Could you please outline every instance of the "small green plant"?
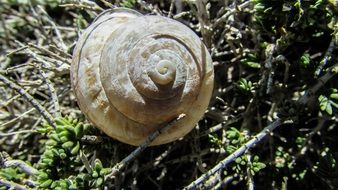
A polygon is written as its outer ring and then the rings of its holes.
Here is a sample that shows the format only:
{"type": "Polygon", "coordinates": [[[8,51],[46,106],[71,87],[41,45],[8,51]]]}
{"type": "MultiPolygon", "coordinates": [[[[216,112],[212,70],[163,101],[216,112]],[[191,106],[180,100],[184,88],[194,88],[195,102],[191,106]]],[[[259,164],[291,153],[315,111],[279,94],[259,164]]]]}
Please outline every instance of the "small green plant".
{"type": "Polygon", "coordinates": [[[305,68],[309,66],[311,62],[310,54],[306,52],[301,56],[301,63],[305,68]]]}
{"type": "Polygon", "coordinates": [[[316,164],[313,169],[315,174],[324,182],[326,183],[330,190],[331,189],[337,189],[338,187],[338,163],[337,165],[338,158],[338,154],[333,152],[329,148],[325,148],[321,153],[319,161],[316,164]]]}
{"type": "Polygon", "coordinates": [[[286,152],[282,146],[278,146],[280,147],[277,147],[277,149],[275,153],[275,159],[274,164],[278,172],[279,169],[281,169],[285,167],[291,167],[291,165],[290,164],[292,159],[289,153],[287,151],[286,152]]]}
{"type": "MultiPolygon", "coordinates": [[[[235,163],[231,166],[232,171],[238,174],[239,174],[246,170],[242,167],[248,167],[251,175],[255,175],[257,172],[266,167],[264,163],[260,161],[259,156],[255,155],[254,157],[253,155],[253,159],[249,160],[248,154],[245,154],[235,159],[235,163]]],[[[233,127],[230,128],[230,129],[226,131],[226,137],[228,141],[228,144],[227,144],[225,149],[227,153],[227,154],[231,154],[234,152],[245,143],[249,140],[248,135],[244,132],[242,132],[237,129],[233,127]]]]}
{"type": "Polygon", "coordinates": [[[54,130],[50,125],[46,125],[38,131],[47,133],[48,140],[45,143],[45,148],[38,164],[37,165],[40,172],[38,179],[39,186],[42,188],[60,189],[77,189],[100,188],[104,181],[104,175],[108,173],[108,169],[103,168],[101,161],[96,159],[92,166],[88,166],[89,170],[84,170],[83,165],[84,164],[80,158],[84,156],[82,152],[85,146],[81,144],[81,139],[88,129],[89,126],[77,121],[78,120],[67,117],[69,118],[61,118],[56,120],[56,129],[54,130]]]}
{"type": "Polygon", "coordinates": [[[240,79],[237,83],[237,86],[240,91],[246,94],[253,94],[255,92],[253,84],[251,81],[247,80],[244,78],[240,79]]]}
{"type": "Polygon", "coordinates": [[[331,89],[331,93],[329,97],[323,96],[325,95],[320,95],[318,98],[319,103],[320,107],[321,110],[326,112],[327,114],[332,115],[334,112],[334,108],[337,109],[338,109],[338,103],[335,102],[338,101],[338,90],[336,89],[331,89]]]}
{"type": "Polygon", "coordinates": [[[219,148],[222,147],[222,142],[220,138],[215,134],[208,134],[209,142],[214,145],[214,146],[219,148]]]}
{"type": "MultiPolygon", "coordinates": [[[[27,175],[26,174],[21,172],[20,169],[16,168],[0,168],[0,179],[6,179],[4,180],[13,182],[17,183],[20,183],[24,181],[27,177],[27,175]]],[[[0,190],[6,190],[7,188],[8,187],[2,186],[0,184],[0,190]]]]}
{"type": "Polygon", "coordinates": [[[258,172],[266,167],[266,166],[262,161],[261,163],[258,156],[254,156],[250,169],[251,174],[254,175],[258,172]]]}
{"type": "Polygon", "coordinates": [[[136,0],[123,0],[120,4],[122,7],[131,8],[135,7],[137,2],[136,0]]]}
{"type": "Polygon", "coordinates": [[[318,33],[323,34],[319,32],[323,28],[327,26],[329,22],[333,17],[331,10],[327,9],[327,1],[320,0],[310,1],[303,1],[285,0],[281,1],[261,0],[254,0],[255,19],[258,25],[262,27],[265,31],[274,33],[272,34],[283,35],[288,34],[289,36],[293,36],[294,39],[298,41],[307,41],[314,37],[318,37],[318,33]],[[304,35],[293,35],[297,33],[301,33],[304,35]]]}
{"type": "Polygon", "coordinates": [[[240,60],[240,63],[250,68],[258,69],[261,68],[261,64],[259,63],[259,59],[258,59],[256,54],[250,53],[249,53],[240,60]]]}
{"type": "MultiPolygon", "coordinates": [[[[212,1],[208,2],[191,0],[180,3],[172,1],[149,1],[129,0],[107,1],[49,0],[0,0],[0,42],[1,46],[0,93],[0,158],[0,190],[15,189],[114,189],[182,189],[216,166],[218,172],[202,182],[196,189],[203,185],[231,189],[258,189],[338,189],[337,118],[338,93],[336,80],[338,71],[336,51],[338,43],[338,0],[248,0],[212,1]],[[147,14],[167,15],[195,30],[199,37],[209,44],[214,66],[215,85],[214,90],[216,99],[211,99],[209,111],[199,124],[198,133],[188,135],[182,140],[158,147],[149,147],[138,156],[123,164],[137,148],[122,144],[106,136],[102,133],[74,119],[66,117],[57,119],[55,128],[48,125],[36,128],[44,116],[52,125],[58,114],[70,114],[82,119],[70,87],[69,68],[71,64],[71,53],[84,28],[101,12],[112,7],[128,7],[147,14]],[[5,83],[6,78],[21,86],[20,91],[5,83]],[[32,108],[37,101],[43,109],[39,110],[32,108]],[[18,163],[28,167],[32,173],[14,163],[18,163]],[[113,175],[113,171],[121,165],[125,166],[113,175]],[[27,93],[34,99],[26,98],[27,93]],[[108,175],[113,178],[107,182],[108,175]],[[50,112],[51,118],[45,116],[50,112]]],[[[150,36],[149,47],[156,43],[172,42],[181,47],[183,40],[178,36],[170,39],[167,34],[156,39],[150,36]]]]}

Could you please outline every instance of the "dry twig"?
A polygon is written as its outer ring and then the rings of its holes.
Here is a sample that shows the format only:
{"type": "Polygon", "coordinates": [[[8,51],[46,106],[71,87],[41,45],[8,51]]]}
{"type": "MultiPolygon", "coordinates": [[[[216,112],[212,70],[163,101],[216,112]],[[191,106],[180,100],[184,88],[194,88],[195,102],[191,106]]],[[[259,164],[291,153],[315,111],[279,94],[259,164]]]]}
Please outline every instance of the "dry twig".
{"type": "Polygon", "coordinates": [[[0,73],[0,81],[4,82],[7,86],[14,90],[18,93],[24,98],[34,107],[35,107],[46,120],[51,126],[56,127],[56,125],[53,118],[45,109],[42,105],[29,94],[20,86],[6,78],[5,76],[0,73]]]}
{"type": "Polygon", "coordinates": [[[169,122],[161,128],[150,135],[148,137],[143,144],[142,144],[130,154],[120,162],[113,167],[110,174],[107,176],[105,177],[108,178],[112,178],[119,172],[128,164],[133,160],[139,155],[143,152],[143,150],[151,144],[158,136],[169,128],[174,124],[185,117],[185,114],[182,114],[173,120],[169,122]]]}

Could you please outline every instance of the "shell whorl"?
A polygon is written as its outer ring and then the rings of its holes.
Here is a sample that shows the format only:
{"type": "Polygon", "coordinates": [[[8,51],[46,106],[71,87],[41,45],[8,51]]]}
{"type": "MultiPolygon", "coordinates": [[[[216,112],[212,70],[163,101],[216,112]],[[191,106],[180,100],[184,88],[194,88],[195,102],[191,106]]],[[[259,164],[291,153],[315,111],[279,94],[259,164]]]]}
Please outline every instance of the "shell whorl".
{"type": "Polygon", "coordinates": [[[213,70],[210,55],[198,36],[192,32],[189,28],[178,22],[164,17],[156,16],[142,16],[136,12],[123,9],[102,14],[84,33],[75,47],[72,69],[72,82],[79,106],[91,122],[110,136],[128,144],[138,145],[152,132],[159,126],[184,113],[188,116],[157,139],[152,145],[166,143],[174,140],[188,133],[202,116],[208,104],[211,94],[213,83],[213,70]]]}
{"type": "Polygon", "coordinates": [[[151,65],[147,70],[148,75],[155,85],[168,85],[166,84],[171,83],[175,80],[176,72],[176,65],[170,61],[166,59],[162,60],[159,60],[155,65],[151,65]]]}

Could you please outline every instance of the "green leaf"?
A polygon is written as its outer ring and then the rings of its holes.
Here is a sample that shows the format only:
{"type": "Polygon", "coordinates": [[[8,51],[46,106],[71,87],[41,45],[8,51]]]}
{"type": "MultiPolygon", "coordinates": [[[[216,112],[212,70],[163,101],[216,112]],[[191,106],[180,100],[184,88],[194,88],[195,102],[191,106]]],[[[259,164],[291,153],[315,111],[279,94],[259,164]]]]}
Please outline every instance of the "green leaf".
{"type": "Polygon", "coordinates": [[[332,101],[331,101],[326,97],[322,95],[321,94],[318,98],[319,104],[320,104],[320,108],[321,110],[326,112],[330,115],[332,115],[333,112],[332,107],[332,101]]]}
{"type": "Polygon", "coordinates": [[[70,141],[68,141],[62,144],[62,146],[63,148],[68,149],[73,147],[74,146],[74,142],[70,141]]]}
{"type": "Polygon", "coordinates": [[[244,58],[240,60],[240,63],[251,68],[255,68],[256,69],[261,68],[261,63],[260,65],[259,60],[255,54],[250,53],[248,54],[244,57],[244,58]]]}
{"type": "Polygon", "coordinates": [[[43,162],[49,165],[52,165],[53,161],[53,159],[45,158],[43,158],[42,161],[43,162]]]}
{"type": "Polygon", "coordinates": [[[257,69],[261,68],[261,67],[260,63],[249,61],[244,63],[246,64],[246,65],[252,68],[257,68],[257,69]]]}
{"type": "Polygon", "coordinates": [[[99,175],[97,171],[93,171],[92,176],[93,178],[97,178],[99,175]]]}
{"type": "Polygon", "coordinates": [[[83,124],[82,123],[78,123],[75,127],[75,133],[77,138],[81,138],[83,135],[84,131],[83,124]]]}
{"type": "Polygon", "coordinates": [[[239,157],[235,159],[235,162],[238,164],[240,164],[242,160],[242,159],[243,158],[239,157]]]}
{"type": "Polygon", "coordinates": [[[66,136],[64,137],[69,137],[70,136],[70,132],[66,130],[59,132],[58,134],[61,140],[61,137],[66,136]]]}
{"type": "Polygon", "coordinates": [[[232,145],[228,145],[227,147],[226,145],[226,150],[228,153],[232,153],[238,148],[232,145]]]}
{"type": "Polygon", "coordinates": [[[73,134],[75,134],[75,131],[73,126],[69,125],[65,125],[64,128],[69,132],[73,134]]]}
{"type": "Polygon", "coordinates": [[[76,155],[78,153],[80,149],[80,144],[78,140],[77,143],[75,147],[71,150],[71,154],[74,155],[76,155]]]}
{"type": "Polygon", "coordinates": [[[263,163],[261,162],[256,162],[255,161],[254,166],[257,170],[257,171],[255,169],[256,172],[262,169],[266,167],[267,166],[263,163]]]}
{"type": "Polygon", "coordinates": [[[253,85],[252,87],[252,82],[245,79],[246,78],[242,78],[238,81],[238,85],[239,89],[247,93],[248,92],[252,93],[254,89],[253,85]]]}
{"type": "Polygon", "coordinates": [[[50,132],[50,129],[43,127],[38,127],[36,130],[37,132],[42,133],[46,133],[50,132]]]}
{"type": "Polygon", "coordinates": [[[65,153],[61,153],[59,154],[61,159],[63,159],[67,158],[67,155],[65,153]]]}
{"type": "Polygon", "coordinates": [[[103,166],[100,160],[98,159],[96,159],[95,162],[95,169],[96,171],[100,171],[103,167],[103,166]]]}
{"type": "Polygon", "coordinates": [[[331,114],[333,113],[331,103],[328,103],[325,110],[329,115],[333,115],[331,114]]]}
{"type": "Polygon", "coordinates": [[[331,100],[332,99],[338,100],[338,93],[332,93],[330,96],[331,100]]]}
{"type": "Polygon", "coordinates": [[[301,62],[304,67],[307,67],[310,63],[310,59],[311,61],[310,56],[310,54],[308,53],[304,53],[301,57],[301,62]]]}
{"type": "Polygon", "coordinates": [[[52,183],[53,181],[50,179],[47,180],[41,184],[40,183],[40,187],[45,188],[49,187],[52,183]]]}
{"type": "Polygon", "coordinates": [[[65,136],[61,136],[63,137],[60,137],[61,142],[65,143],[66,142],[70,140],[65,136]]]}
{"type": "Polygon", "coordinates": [[[49,178],[48,174],[44,172],[40,172],[38,178],[42,180],[45,180],[49,178]]]}
{"type": "Polygon", "coordinates": [[[63,131],[64,131],[64,123],[63,125],[59,125],[57,124],[56,128],[56,132],[59,133],[63,131]]]}
{"type": "Polygon", "coordinates": [[[108,168],[104,168],[102,169],[101,169],[99,173],[101,175],[99,176],[104,176],[109,173],[110,169],[108,168]]]}
{"type": "Polygon", "coordinates": [[[103,183],[103,178],[101,177],[97,179],[96,182],[96,187],[98,187],[102,185],[103,183]]]}
{"type": "Polygon", "coordinates": [[[52,139],[49,139],[46,143],[47,146],[55,146],[59,143],[58,142],[52,139]]]}
{"type": "Polygon", "coordinates": [[[53,133],[54,134],[50,134],[49,137],[54,140],[58,142],[60,141],[60,139],[57,134],[53,133]]]}

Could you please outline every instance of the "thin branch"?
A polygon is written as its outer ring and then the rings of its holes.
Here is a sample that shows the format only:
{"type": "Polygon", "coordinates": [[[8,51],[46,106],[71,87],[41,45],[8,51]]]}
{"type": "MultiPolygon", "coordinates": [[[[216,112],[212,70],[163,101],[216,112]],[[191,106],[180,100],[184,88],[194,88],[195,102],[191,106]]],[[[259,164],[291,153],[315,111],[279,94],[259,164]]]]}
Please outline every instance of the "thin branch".
{"type": "Polygon", "coordinates": [[[197,153],[201,152],[200,141],[196,137],[200,136],[199,130],[198,126],[193,132],[194,136],[193,140],[191,141],[192,153],[198,155],[197,159],[197,163],[196,164],[198,168],[201,172],[206,172],[207,170],[207,169],[203,167],[203,165],[202,156],[199,154],[197,153]]]}
{"type": "Polygon", "coordinates": [[[246,155],[247,159],[248,163],[247,163],[248,165],[246,169],[247,171],[246,170],[247,176],[247,189],[250,190],[254,190],[255,188],[254,189],[254,184],[253,175],[251,173],[252,164],[251,159],[251,154],[249,153],[246,155]]]}
{"type": "Polygon", "coordinates": [[[234,180],[234,177],[232,176],[230,176],[223,179],[223,180],[214,186],[214,189],[216,190],[224,188],[224,186],[225,186],[229,183],[234,180]]]}
{"type": "Polygon", "coordinates": [[[10,35],[7,29],[6,25],[5,20],[2,14],[0,15],[1,19],[0,18],[1,23],[5,36],[5,42],[7,46],[9,45],[10,37],[10,35]]]}
{"type": "Polygon", "coordinates": [[[96,12],[101,12],[105,10],[100,7],[96,6],[92,6],[81,4],[69,3],[67,4],[63,4],[59,5],[59,7],[63,7],[74,8],[85,9],[96,12]]]}
{"type": "Polygon", "coordinates": [[[328,48],[325,54],[324,58],[320,63],[318,67],[315,72],[315,74],[317,77],[321,74],[323,69],[327,64],[332,57],[332,54],[336,47],[335,42],[336,44],[336,40],[335,36],[333,36],[328,48]]]}
{"type": "Polygon", "coordinates": [[[214,27],[215,26],[216,26],[226,21],[229,16],[233,14],[237,11],[245,8],[249,6],[251,4],[251,0],[247,0],[249,1],[246,1],[240,5],[239,5],[234,8],[230,10],[221,17],[215,21],[214,27]]]}
{"type": "MultiPolygon", "coordinates": [[[[249,141],[243,145],[233,153],[220,162],[210,170],[206,173],[201,176],[196,180],[189,184],[185,189],[194,189],[198,186],[204,181],[208,179],[211,175],[215,174],[218,171],[226,167],[226,166],[244,153],[258,143],[266,136],[271,132],[277,127],[283,124],[283,120],[279,118],[278,117],[275,121],[266,127],[259,133],[256,135],[249,141]]],[[[328,73],[325,74],[325,75],[318,79],[318,81],[313,87],[306,91],[304,95],[303,96],[299,98],[298,102],[301,104],[306,104],[309,99],[313,95],[330,79],[336,74],[337,74],[334,70],[334,68],[338,66],[338,64],[336,64],[330,68],[328,73]]],[[[285,121],[288,122],[288,123],[293,121],[285,121]]]]}
{"type": "Polygon", "coordinates": [[[18,184],[14,182],[7,181],[3,179],[0,178],[0,185],[3,185],[9,188],[10,189],[23,190],[27,190],[25,189],[27,188],[22,185],[18,184]]]}
{"type": "Polygon", "coordinates": [[[0,73],[0,80],[12,89],[16,91],[18,93],[25,99],[34,107],[35,107],[46,120],[49,124],[55,128],[56,126],[56,125],[53,118],[37,100],[36,100],[20,86],[6,78],[5,76],[0,73]]]}
{"type": "MultiPolygon", "coordinates": [[[[26,53],[32,57],[36,59],[37,62],[41,63],[44,67],[48,68],[50,65],[51,64],[47,62],[41,58],[37,56],[38,55],[27,47],[29,46],[27,46],[22,43],[18,41],[15,41],[17,44],[21,46],[21,49],[19,50],[26,50],[26,53]]],[[[16,53],[18,50],[20,49],[16,50],[16,53]]],[[[55,65],[58,66],[60,65],[55,65]]],[[[12,52],[11,54],[13,54],[12,52]]]]}
{"type": "Polygon", "coordinates": [[[196,0],[195,2],[197,9],[196,13],[195,13],[199,21],[200,25],[200,29],[202,34],[203,40],[203,41],[209,50],[210,49],[212,48],[212,31],[210,21],[210,16],[209,12],[207,8],[207,1],[203,0],[196,0]]]}
{"type": "Polygon", "coordinates": [[[3,127],[11,125],[15,123],[20,119],[26,115],[27,115],[35,110],[35,108],[33,108],[29,109],[29,110],[14,118],[9,121],[6,122],[0,125],[0,129],[3,127]]]}
{"type": "Polygon", "coordinates": [[[230,119],[229,119],[225,122],[220,123],[214,126],[209,128],[206,130],[201,132],[199,137],[198,138],[209,135],[211,133],[217,132],[218,131],[222,129],[226,129],[229,126],[237,122],[243,118],[243,116],[244,115],[240,114],[234,118],[230,119]]]}
{"type": "Polygon", "coordinates": [[[24,161],[20,160],[12,160],[7,153],[3,152],[4,153],[0,153],[0,166],[5,168],[12,167],[17,167],[21,169],[24,172],[29,175],[38,175],[39,173],[39,171],[26,163],[24,161]]]}
{"type": "Polygon", "coordinates": [[[304,95],[300,98],[298,102],[305,105],[314,94],[327,82],[336,74],[337,74],[337,70],[336,72],[335,67],[338,67],[338,63],[329,68],[329,70],[326,74],[319,78],[317,82],[313,87],[306,91],[304,95]]]}
{"type": "Polygon", "coordinates": [[[290,63],[286,57],[282,55],[278,55],[275,59],[274,57],[274,61],[278,61],[284,64],[285,65],[284,76],[283,80],[284,84],[284,86],[287,82],[289,75],[290,63]]]}
{"type": "Polygon", "coordinates": [[[173,9],[175,4],[175,0],[171,0],[170,8],[169,9],[168,18],[171,18],[173,13],[173,9]]]}
{"type": "Polygon", "coordinates": [[[37,131],[35,130],[23,130],[19,131],[5,133],[1,133],[0,131],[0,137],[10,136],[18,134],[34,133],[37,133],[37,131]]]}
{"type": "Polygon", "coordinates": [[[65,63],[66,64],[70,65],[71,64],[70,60],[59,55],[49,50],[42,47],[36,45],[32,43],[28,43],[28,47],[31,47],[36,49],[43,53],[48,54],[48,55],[57,59],[65,63]]]}
{"type": "MultiPolygon", "coordinates": [[[[272,65],[274,58],[273,60],[273,55],[277,48],[275,44],[271,44],[266,48],[265,53],[266,58],[264,66],[265,66],[265,70],[262,78],[262,82],[264,85],[265,86],[266,84],[266,94],[270,94],[272,92],[273,80],[274,75],[273,64],[272,65]]],[[[263,87],[262,89],[264,89],[263,87]]]]}
{"type": "Polygon", "coordinates": [[[35,68],[36,64],[35,64],[28,62],[29,63],[25,63],[18,65],[13,66],[5,69],[7,70],[3,73],[9,74],[7,73],[20,72],[25,72],[27,69],[31,69],[35,68]]]}
{"type": "Polygon", "coordinates": [[[177,20],[178,19],[182,18],[183,17],[191,14],[190,11],[184,11],[186,12],[182,12],[177,14],[172,17],[177,20]]]}
{"type": "Polygon", "coordinates": [[[114,8],[114,5],[111,3],[105,0],[100,0],[100,2],[101,2],[106,6],[110,8],[114,8]]]}
{"type": "Polygon", "coordinates": [[[283,124],[283,120],[279,118],[265,128],[259,133],[253,137],[253,138],[243,145],[233,153],[220,162],[210,170],[206,173],[201,176],[196,180],[191,183],[186,187],[183,189],[194,189],[200,185],[200,184],[206,180],[212,175],[213,175],[220,170],[224,168],[238,157],[254,146],[277,127],[283,124]]]}
{"type": "Polygon", "coordinates": [[[187,162],[191,162],[198,158],[198,157],[202,156],[202,157],[206,155],[214,153],[214,154],[223,155],[225,154],[225,151],[221,149],[209,148],[205,148],[207,149],[202,150],[196,154],[191,154],[185,155],[181,157],[171,160],[159,165],[159,167],[166,167],[168,165],[178,164],[180,163],[187,162]]]}
{"type": "MultiPolygon", "coordinates": [[[[5,102],[4,103],[0,103],[0,107],[5,107],[12,103],[20,97],[22,96],[20,95],[16,95],[14,96],[13,96],[5,102]]],[[[29,90],[30,88],[29,87],[25,90],[29,90]]],[[[1,74],[1,70],[0,72],[1,74]]]]}
{"type": "Polygon", "coordinates": [[[42,69],[39,69],[39,71],[41,74],[45,82],[49,89],[51,97],[52,104],[54,105],[54,116],[57,117],[61,117],[61,114],[60,107],[56,91],[53,84],[52,83],[46,74],[42,69]]]}
{"type": "Polygon", "coordinates": [[[142,144],[130,154],[120,162],[113,167],[110,174],[108,174],[107,178],[112,178],[118,173],[128,164],[132,161],[139,155],[143,152],[143,150],[147,147],[162,133],[168,129],[174,124],[185,117],[186,115],[184,114],[182,114],[173,120],[169,122],[161,128],[156,131],[147,137],[147,138],[143,144],[142,144]]]}
{"type": "Polygon", "coordinates": [[[53,28],[56,35],[56,36],[59,40],[60,45],[63,50],[66,51],[68,50],[68,48],[64,42],[62,38],[61,34],[57,27],[55,23],[45,10],[40,6],[38,5],[37,7],[45,16],[41,18],[44,18],[48,23],[52,25],[53,28]]]}
{"type": "Polygon", "coordinates": [[[61,57],[65,57],[69,59],[72,59],[72,55],[71,55],[66,52],[61,50],[54,45],[52,44],[50,44],[49,47],[52,51],[58,52],[61,56],[61,57]]]}
{"type": "Polygon", "coordinates": [[[10,52],[6,55],[8,57],[14,54],[16,54],[28,48],[28,46],[23,46],[10,52]]]}

